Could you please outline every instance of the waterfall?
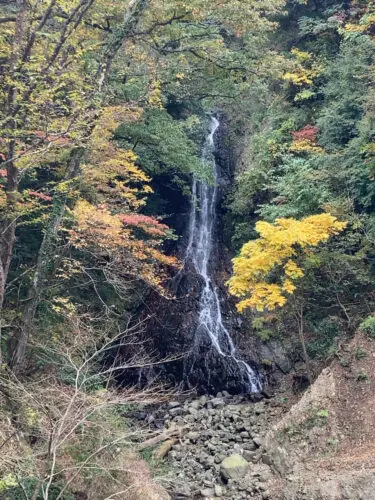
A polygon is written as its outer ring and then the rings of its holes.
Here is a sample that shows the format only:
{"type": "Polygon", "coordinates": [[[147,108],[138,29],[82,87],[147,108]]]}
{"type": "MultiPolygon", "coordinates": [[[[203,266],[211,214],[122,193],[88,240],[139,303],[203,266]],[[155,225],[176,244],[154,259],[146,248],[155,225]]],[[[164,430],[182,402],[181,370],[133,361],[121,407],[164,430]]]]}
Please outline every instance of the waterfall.
{"type": "Polygon", "coordinates": [[[195,271],[203,280],[203,287],[200,298],[198,324],[195,334],[195,344],[199,345],[201,340],[207,336],[215,352],[229,365],[232,372],[238,377],[249,392],[258,392],[262,389],[259,377],[255,371],[244,361],[237,356],[236,348],[229,332],[223,322],[219,293],[212,275],[213,253],[215,243],[214,238],[217,198],[218,170],[214,155],[215,149],[214,138],[220,124],[216,118],[212,117],[210,130],[207,137],[203,151],[202,161],[212,166],[213,183],[199,181],[194,177],[192,188],[192,205],[189,223],[189,237],[184,261],[186,265],[191,264],[195,271]]]}

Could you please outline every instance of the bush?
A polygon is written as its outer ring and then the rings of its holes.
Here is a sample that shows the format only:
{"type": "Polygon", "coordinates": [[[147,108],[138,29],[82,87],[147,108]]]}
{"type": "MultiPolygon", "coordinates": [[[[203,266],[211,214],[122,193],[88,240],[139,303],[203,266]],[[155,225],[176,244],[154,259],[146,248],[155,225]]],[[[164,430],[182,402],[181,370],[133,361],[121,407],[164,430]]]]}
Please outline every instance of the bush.
{"type": "Polygon", "coordinates": [[[361,347],[359,347],[356,349],[355,356],[357,360],[361,360],[364,359],[367,355],[366,351],[361,347]]]}
{"type": "Polygon", "coordinates": [[[374,316],[370,316],[364,320],[360,325],[360,330],[364,333],[369,337],[375,339],[375,318],[374,316]]]}
{"type": "Polygon", "coordinates": [[[331,355],[336,350],[336,339],[339,337],[341,329],[341,324],[339,318],[325,318],[318,323],[311,325],[311,330],[313,334],[313,338],[309,341],[307,346],[309,355],[314,359],[325,359],[331,355]]]}
{"type": "Polygon", "coordinates": [[[368,376],[362,369],[358,374],[357,377],[357,381],[367,381],[369,377],[368,376]]]}

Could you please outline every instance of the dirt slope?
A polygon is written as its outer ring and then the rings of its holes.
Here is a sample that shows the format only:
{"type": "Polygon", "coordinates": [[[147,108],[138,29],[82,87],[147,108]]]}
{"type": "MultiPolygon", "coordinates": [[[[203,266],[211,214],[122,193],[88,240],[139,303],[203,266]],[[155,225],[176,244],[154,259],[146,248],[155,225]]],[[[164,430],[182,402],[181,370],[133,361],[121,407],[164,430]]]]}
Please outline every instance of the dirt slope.
{"type": "Polygon", "coordinates": [[[323,371],[311,387],[291,409],[282,420],[275,425],[266,436],[264,460],[270,463],[281,476],[274,481],[272,498],[291,500],[308,499],[315,500],[352,499],[375,500],[375,341],[359,333],[337,356],[331,366],[323,371]]]}

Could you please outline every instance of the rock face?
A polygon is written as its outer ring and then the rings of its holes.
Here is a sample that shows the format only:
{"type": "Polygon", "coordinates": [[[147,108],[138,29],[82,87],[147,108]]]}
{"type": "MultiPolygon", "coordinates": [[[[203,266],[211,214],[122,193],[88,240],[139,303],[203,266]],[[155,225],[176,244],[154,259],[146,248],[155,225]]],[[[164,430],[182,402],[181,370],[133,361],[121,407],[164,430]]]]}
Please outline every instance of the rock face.
{"type": "MultiPolygon", "coordinates": [[[[160,359],[173,357],[177,360],[149,369],[153,372],[158,371],[162,378],[175,385],[198,389],[201,393],[214,393],[225,389],[233,393],[249,392],[249,381],[242,364],[238,364],[230,354],[232,350],[231,343],[227,339],[226,328],[235,346],[240,344],[239,320],[233,302],[228,299],[228,293],[224,283],[229,276],[231,265],[224,234],[221,204],[231,184],[233,175],[233,163],[225,142],[226,126],[224,118],[222,124],[215,133],[215,161],[218,185],[215,197],[211,191],[197,189],[197,201],[188,200],[189,207],[185,209],[185,214],[180,217],[185,223],[185,230],[175,252],[186,265],[171,279],[170,288],[174,298],[166,300],[158,296],[149,297],[145,314],[150,315],[150,311],[157,311],[156,317],[147,323],[148,332],[145,336],[150,344],[147,350],[157,354],[160,359]],[[210,290],[205,280],[207,272],[212,282],[215,292],[215,297],[207,299],[212,313],[210,330],[215,330],[220,348],[217,348],[204,328],[198,328],[199,324],[200,301],[203,289],[210,290]],[[204,246],[210,266],[202,274],[192,256],[186,257],[186,248],[192,248],[192,254],[201,253],[204,246]],[[199,238],[201,227],[205,228],[212,238],[212,244],[203,245],[199,253],[197,242],[199,238]],[[204,218],[203,211],[198,209],[195,214],[195,218],[189,219],[189,213],[196,204],[211,207],[214,200],[217,206],[204,218]],[[225,328],[220,327],[221,323],[215,319],[218,308],[225,328]],[[202,221],[214,221],[206,227],[202,221]],[[196,229],[187,234],[192,228],[196,229]],[[198,237],[196,242],[193,235],[198,237]]],[[[245,351],[239,348],[236,356],[255,369],[257,364],[251,360],[255,354],[251,348],[245,351]]],[[[149,373],[145,369],[142,374],[146,386],[148,378],[154,378],[155,373],[149,373]]]]}
{"type": "MultiPolygon", "coordinates": [[[[172,298],[167,298],[151,293],[140,307],[139,314],[143,318],[152,316],[145,324],[144,334],[139,343],[145,354],[152,351],[158,359],[175,358],[167,363],[137,370],[129,378],[129,370],[126,374],[126,384],[133,383],[146,386],[157,377],[168,384],[189,389],[193,388],[202,393],[214,394],[218,391],[226,390],[235,395],[248,391],[248,381],[238,376],[238,365],[231,363],[230,357],[219,356],[208,337],[195,335],[198,325],[199,303],[204,281],[194,270],[191,265],[187,266],[173,277],[169,285],[172,298]]],[[[233,253],[230,249],[231,241],[231,225],[226,213],[225,200],[233,184],[236,159],[229,144],[227,119],[221,117],[221,123],[216,135],[216,163],[218,167],[218,181],[217,204],[212,253],[210,260],[210,272],[217,287],[221,308],[223,322],[237,348],[237,356],[253,368],[257,368],[264,373],[264,384],[277,385],[283,373],[289,371],[291,363],[281,342],[276,340],[266,344],[262,342],[253,334],[251,325],[236,312],[235,303],[228,295],[225,283],[230,276],[233,253]]],[[[178,244],[167,249],[183,261],[189,241],[188,231],[191,202],[190,197],[166,191],[165,195],[167,206],[166,213],[175,214],[170,220],[166,220],[176,231],[180,238],[178,244]]],[[[131,357],[134,353],[123,350],[124,357],[131,357]]]]}
{"type": "Polygon", "coordinates": [[[279,421],[271,427],[261,444],[263,451],[262,461],[270,466],[274,473],[278,475],[282,496],[274,493],[272,498],[286,500],[345,500],[375,499],[375,402],[374,398],[375,384],[375,341],[358,332],[341,350],[329,367],[324,368],[312,385],[279,421]],[[370,374],[364,381],[358,374],[370,374]]]}

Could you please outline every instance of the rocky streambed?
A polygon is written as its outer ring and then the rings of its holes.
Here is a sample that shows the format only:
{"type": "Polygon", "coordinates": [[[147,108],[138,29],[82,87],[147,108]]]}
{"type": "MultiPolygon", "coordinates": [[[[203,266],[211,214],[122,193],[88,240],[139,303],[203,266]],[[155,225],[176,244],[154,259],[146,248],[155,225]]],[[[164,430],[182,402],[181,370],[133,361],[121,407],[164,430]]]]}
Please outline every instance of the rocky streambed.
{"type": "Polygon", "coordinates": [[[210,397],[203,396],[198,399],[181,401],[170,401],[167,407],[161,408],[146,418],[151,422],[157,422],[164,427],[167,434],[170,430],[173,437],[167,439],[154,450],[155,455],[164,459],[168,467],[169,493],[174,500],[198,499],[218,499],[234,500],[250,498],[259,499],[271,499],[272,495],[269,486],[275,477],[268,463],[267,455],[263,446],[265,435],[274,421],[278,420],[285,411],[284,406],[275,399],[253,402],[246,396],[232,396],[225,392],[210,397]]]}
{"type": "Polygon", "coordinates": [[[272,398],[255,401],[246,396],[231,396],[225,392],[208,397],[178,399],[153,409],[147,409],[141,417],[146,434],[137,438],[139,450],[146,440],[148,456],[160,467],[163,477],[159,477],[164,488],[165,496],[155,495],[152,500],[221,500],[255,499],[286,500],[375,500],[375,405],[374,401],[375,381],[375,342],[359,332],[339,353],[330,366],[324,368],[310,387],[301,393],[295,393],[294,386],[296,374],[289,378],[272,398]],[[365,380],[361,374],[368,374],[365,380]],[[358,352],[366,354],[358,357],[358,352]]]}

